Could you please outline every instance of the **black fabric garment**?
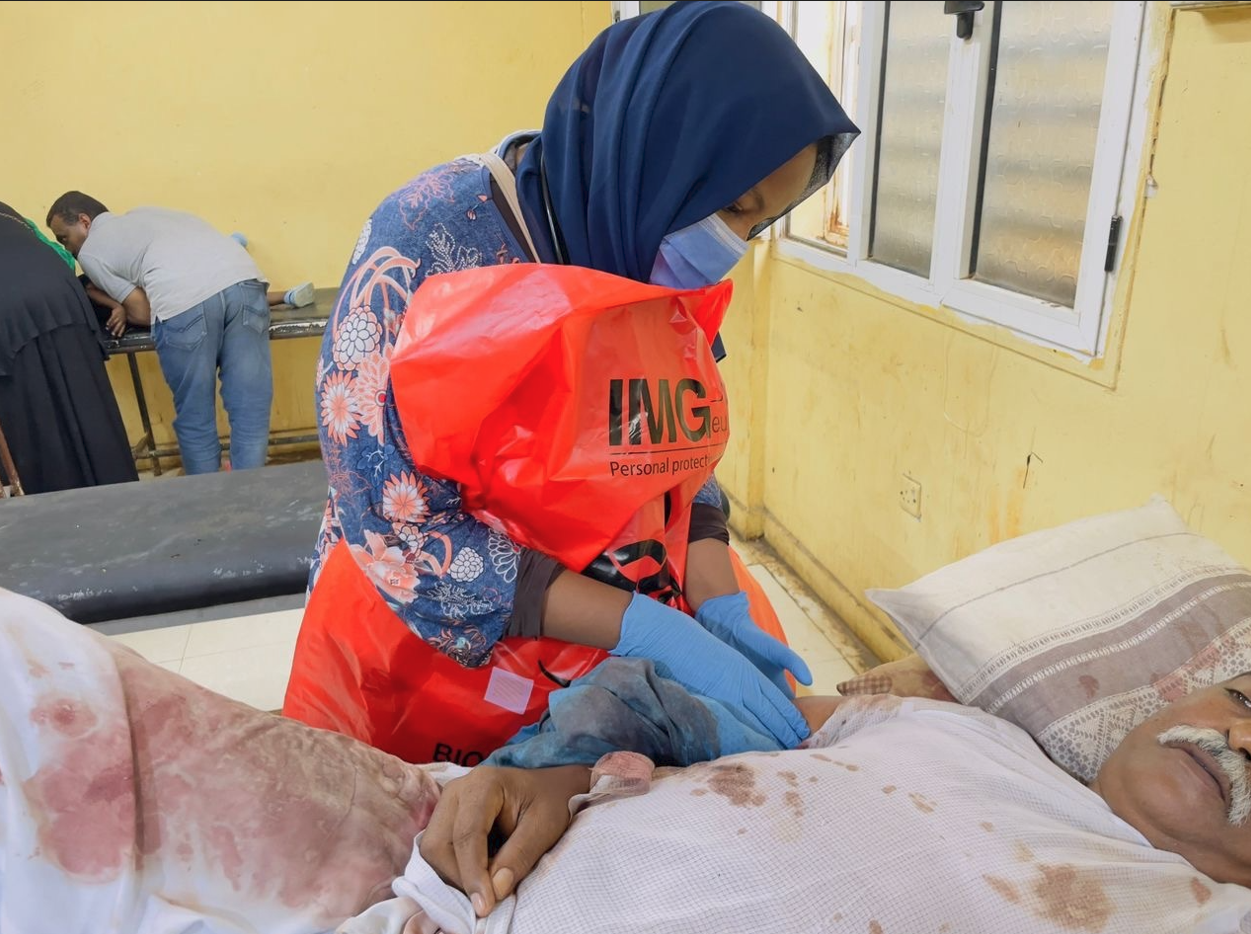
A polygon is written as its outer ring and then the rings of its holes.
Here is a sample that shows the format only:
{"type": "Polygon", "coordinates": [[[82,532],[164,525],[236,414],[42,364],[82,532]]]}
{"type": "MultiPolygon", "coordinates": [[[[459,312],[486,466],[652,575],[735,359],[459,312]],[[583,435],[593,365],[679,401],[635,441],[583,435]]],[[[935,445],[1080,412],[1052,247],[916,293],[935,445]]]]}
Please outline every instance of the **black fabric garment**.
{"type": "Polygon", "coordinates": [[[28,228],[17,213],[0,203],[0,422],[24,489],[28,494],[138,480],[118,406],[105,371],[102,334],[85,291],[61,258],[28,228]]]}

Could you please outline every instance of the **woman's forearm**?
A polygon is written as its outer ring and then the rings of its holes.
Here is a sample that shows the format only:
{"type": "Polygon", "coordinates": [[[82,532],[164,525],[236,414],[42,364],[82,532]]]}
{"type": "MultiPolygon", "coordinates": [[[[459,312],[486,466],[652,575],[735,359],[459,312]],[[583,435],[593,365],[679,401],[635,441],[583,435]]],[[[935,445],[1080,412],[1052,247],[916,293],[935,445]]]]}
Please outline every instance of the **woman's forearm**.
{"type": "Polygon", "coordinates": [[[565,569],[552,583],[545,595],[543,609],[543,636],[609,650],[619,643],[622,618],[632,598],[633,594],[565,569]]]}
{"type": "Polygon", "coordinates": [[[741,589],[734,572],[728,545],[716,539],[704,539],[688,545],[684,593],[692,612],[697,612],[704,602],[715,597],[736,593],[741,589]]]}

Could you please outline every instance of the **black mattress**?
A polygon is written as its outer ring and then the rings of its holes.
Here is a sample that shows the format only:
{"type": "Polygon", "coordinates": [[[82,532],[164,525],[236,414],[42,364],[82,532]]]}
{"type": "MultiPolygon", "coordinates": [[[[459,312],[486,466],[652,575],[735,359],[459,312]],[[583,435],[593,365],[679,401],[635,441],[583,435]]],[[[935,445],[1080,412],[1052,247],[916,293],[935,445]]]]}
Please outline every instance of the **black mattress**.
{"type": "Polygon", "coordinates": [[[301,593],[304,589],[328,489],[325,466],[318,460],[296,464],[82,489],[0,500],[0,587],[38,599],[79,623],[91,623],[301,593]]]}

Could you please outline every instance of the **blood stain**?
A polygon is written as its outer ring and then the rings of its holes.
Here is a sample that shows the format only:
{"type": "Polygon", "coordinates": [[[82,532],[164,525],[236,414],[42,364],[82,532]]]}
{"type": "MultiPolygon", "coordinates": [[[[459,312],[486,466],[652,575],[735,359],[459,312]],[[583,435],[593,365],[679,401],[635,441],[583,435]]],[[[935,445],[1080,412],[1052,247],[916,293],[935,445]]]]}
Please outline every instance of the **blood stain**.
{"type": "Polygon", "coordinates": [[[1038,865],[1039,875],[1031,889],[1042,906],[1040,916],[1069,930],[1095,932],[1103,930],[1114,908],[1104,889],[1102,881],[1093,873],[1081,872],[1071,865],[1038,865]]]}
{"type": "Polygon", "coordinates": [[[922,795],[914,792],[909,794],[909,798],[917,809],[923,813],[929,814],[935,810],[936,804],[922,795]]]}
{"type": "Polygon", "coordinates": [[[1192,877],[1190,884],[1191,891],[1197,904],[1202,905],[1206,903],[1212,896],[1212,890],[1202,881],[1196,877],[1192,877]]]}
{"type": "Polygon", "coordinates": [[[753,806],[757,807],[765,804],[766,796],[756,791],[756,777],[754,769],[741,763],[730,765],[720,765],[713,768],[714,773],[708,783],[711,791],[728,799],[732,805],[740,807],[753,806]]]}
{"type": "Polygon", "coordinates": [[[787,807],[791,808],[793,813],[796,818],[802,818],[804,814],[803,798],[795,791],[787,791],[784,796],[784,801],[787,807]]]}
{"type": "Polygon", "coordinates": [[[992,875],[983,875],[982,877],[987,884],[1002,898],[1010,903],[1015,904],[1019,903],[1021,899],[1021,895],[1019,890],[1016,885],[1008,881],[992,875]]]}

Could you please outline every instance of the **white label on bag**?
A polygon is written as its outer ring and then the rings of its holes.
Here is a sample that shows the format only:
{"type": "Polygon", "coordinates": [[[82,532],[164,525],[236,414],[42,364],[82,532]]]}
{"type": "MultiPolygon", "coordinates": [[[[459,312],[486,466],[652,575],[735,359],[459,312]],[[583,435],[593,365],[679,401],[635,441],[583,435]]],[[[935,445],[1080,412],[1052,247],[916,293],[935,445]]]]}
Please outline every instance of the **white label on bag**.
{"type": "Polygon", "coordinates": [[[491,673],[490,679],[483,699],[502,708],[518,714],[525,713],[534,685],[534,681],[496,667],[491,673]]]}

